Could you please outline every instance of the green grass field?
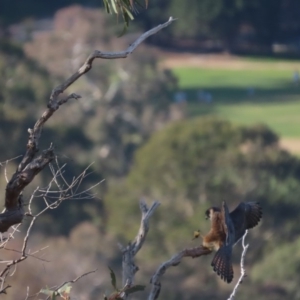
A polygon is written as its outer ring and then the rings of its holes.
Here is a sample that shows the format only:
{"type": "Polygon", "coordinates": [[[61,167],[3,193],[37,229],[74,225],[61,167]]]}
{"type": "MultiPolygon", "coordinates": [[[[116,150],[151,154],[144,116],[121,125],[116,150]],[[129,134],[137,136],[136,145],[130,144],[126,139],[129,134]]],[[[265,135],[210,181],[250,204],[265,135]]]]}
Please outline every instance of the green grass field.
{"type": "Polygon", "coordinates": [[[179,67],[172,69],[179,80],[180,89],[186,92],[188,100],[188,111],[191,116],[202,115],[214,115],[228,119],[237,124],[253,124],[258,122],[266,124],[281,136],[286,137],[300,138],[300,86],[296,86],[293,82],[293,68],[278,67],[278,62],[268,62],[259,61],[259,68],[256,70],[250,68],[241,70],[209,68],[179,67]],[[212,103],[208,104],[203,101],[197,100],[197,93],[202,90],[210,93],[213,98],[212,103]],[[250,88],[254,91],[250,96],[250,88]]]}

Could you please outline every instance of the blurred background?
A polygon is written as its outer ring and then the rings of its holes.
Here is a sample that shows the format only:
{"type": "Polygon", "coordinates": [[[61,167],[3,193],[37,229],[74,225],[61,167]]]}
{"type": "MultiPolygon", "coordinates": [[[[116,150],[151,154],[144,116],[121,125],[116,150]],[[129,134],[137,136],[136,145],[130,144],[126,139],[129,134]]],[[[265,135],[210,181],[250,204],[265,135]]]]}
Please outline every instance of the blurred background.
{"type": "MultiPolygon", "coordinates": [[[[136,283],[146,285],[146,292],[137,294],[135,299],[145,299],[151,277],[159,265],[183,248],[197,246],[200,241],[192,241],[193,230],[209,231],[210,223],[204,219],[204,211],[212,205],[217,206],[225,199],[231,210],[241,201],[260,201],[264,212],[263,221],[246,237],[250,244],[246,259],[247,277],[238,292],[238,299],[300,299],[300,240],[299,236],[300,190],[300,1],[293,0],[149,0],[148,10],[141,8],[125,34],[119,37],[124,25],[122,19],[104,12],[102,0],[87,1],[57,0],[48,1],[26,0],[0,1],[0,162],[24,153],[28,136],[27,131],[45,109],[52,88],[71,75],[94,49],[109,51],[123,50],[143,32],[165,21],[171,16],[179,20],[146,41],[129,58],[120,60],[96,60],[91,71],[68,89],[68,93],[75,92],[83,96],[80,101],[69,102],[58,110],[45,127],[40,146],[41,150],[54,142],[59,162],[68,166],[65,175],[70,180],[92,163],[90,176],[81,184],[83,190],[104,179],[94,191],[97,195],[96,199],[70,201],[42,216],[37,223],[30,241],[32,251],[48,246],[41,254],[43,260],[32,257],[20,264],[9,282],[12,286],[5,299],[24,299],[29,285],[31,295],[43,288],[62,283],[97,267],[99,272],[76,283],[73,289],[74,299],[100,299],[111,291],[108,265],[114,270],[121,284],[121,253],[116,243],[127,243],[135,237],[140,222],[139,199],[143,196],[148,203],[157,200],[162,203],[152,218],[148,239],[136,258],[140,270],[136,276],[136,283]]],[[[228,286],[210,268],[211,256],[184,260],[179,266],[168,270],[162,281],[161,299],[226,299],[238,277],[241,245],[234,248],[234,282],[228,286]]],[[[36,186],[46,186],[52,176],[49,170],[44,170],[26,191],[27,198],[36,186]]],[[[10,247],[18,250],[23,236],[22,229],[10,247]]],[[[2,249],[3,259],[12,258],[20,254],[2,249]]],[[[10,177],[17,164],[17,159],[6,166],[10,177]]],[[[5,190],[4,164],[1,168],[0,187],[5,190]]],[[[45,205],[40,200],[33,202],[37,211],[45,205]]],[[[26,229],[26,221],[21,228],[26,229]]]]}

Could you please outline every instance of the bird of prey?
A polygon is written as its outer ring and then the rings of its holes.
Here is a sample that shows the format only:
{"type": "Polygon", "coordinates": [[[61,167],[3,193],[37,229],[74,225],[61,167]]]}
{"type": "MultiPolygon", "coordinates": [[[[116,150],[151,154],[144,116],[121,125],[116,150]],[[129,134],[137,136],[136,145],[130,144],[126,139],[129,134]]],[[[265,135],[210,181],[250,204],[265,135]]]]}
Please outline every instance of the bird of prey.
{"type": "Polygon", "coordinates": [[[230,214],[226,202],[223,202],[221,208],[213,207],[209,208],[205,213],[207,219],[210,219],[211,223],[211,230],[204,236],[202,236],[199,231],[195,232],[194,237],[201,236],[203,240],[203,247],[212,251],[217,251],[211,263],[214,271],[226,282],[229,283],[233,280],[232,256],[232,248],[244,235],[247,229],[251,229],[257,225],[262,217],[262,209],[258,202],[241,202],[230,214]]]}

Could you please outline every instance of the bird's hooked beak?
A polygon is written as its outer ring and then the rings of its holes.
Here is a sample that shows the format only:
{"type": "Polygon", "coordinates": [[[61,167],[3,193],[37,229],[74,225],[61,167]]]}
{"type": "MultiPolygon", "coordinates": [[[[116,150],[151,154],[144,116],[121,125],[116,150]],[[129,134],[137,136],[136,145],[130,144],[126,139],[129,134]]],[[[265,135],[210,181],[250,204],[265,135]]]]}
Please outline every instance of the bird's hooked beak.
{"type": "Polygon", "coordinates": [[[211,209],[208,209],[205,213],[205,219],[208,220],[210,219],[211,209]]]}

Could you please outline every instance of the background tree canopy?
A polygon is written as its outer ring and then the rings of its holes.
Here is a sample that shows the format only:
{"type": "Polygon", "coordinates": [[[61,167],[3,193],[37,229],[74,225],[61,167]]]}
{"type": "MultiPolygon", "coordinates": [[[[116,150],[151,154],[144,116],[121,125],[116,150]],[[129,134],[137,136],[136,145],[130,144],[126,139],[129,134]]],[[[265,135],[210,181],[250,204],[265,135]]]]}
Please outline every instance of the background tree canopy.
{"type": "MultiPolygon", "coordinates": [[[[251,250],[247,257],[247,264],[257,272],[249,287],[253,285],[256,289],[263,288],[271,282],[280,286],[286,293],[290,292],[295,293],[297,288],[280,281],[285,275],[278,276],[268,270],[268,261],[272,259],[267,252],[274,247],[278,248],[278,256],[289,251],[285,244],[299,235],[299,226],[294,221],[298,214],[300,207],[298,196],[300,192],[300,160],[279,148],[277,135],[265,126],[239,127],[222,120],[201,118],[176,123],[153,135],[147,143],[137,151],[134,164],[127,178],[117,187],[112,185],[105,201],[109,216],[108,227],[116,233],[122,232],[122,227],[127,227],[125,239],[131,238],[137,227],[135,217],[137,213],[136,199],[142,196],[150,200],[159,199],[163,204],[155,218],[147,253],[152,264],[172,254],[173,249],[179,249],[191,240],[193,231],[199,228],[205,233],[209,227],[203,213],[210,205],[219,205],[224,199],[233,208],[239,201],[260,201],[264,213],[262,225],[250,233],[251,250]],[[127,223],[120,221],[125,214],[127,223]],[[117,209],[122,200],[122,210],[117,209]],[[261,265],[265,258],[267,263],[261,265]]],[[[211,281],[209,268],[200,275],[211,281]]],[[[170,294],[172,299],[176,299],[171,290],[167,290],[165,296],[170,294]]],[[[203,259],[197,263],[203,266],[203,259]]],[[[218,297],[218,291],[212,297],[218,297]]]]}
{"type": "Polygon", "coordinates": [[[178,0],[155,0],[143,2],[125,0],[75,0],[53,1],[41,4],[33,0],[22,1],[18,0],[13,3],[18,9],[12,10],[10,2],[6,0],[1,2],[0,25],[4,28],[8,25],[24,19],[48,17],[58,9],[74,3],[85,5],[91,7],[104,7],[104,2],[110,13],[119,12],[119,22],[127,22],[134,17],[143,29],[147,30],[164,21],[172,15],[182,21],[174,24],[158,36],[154,36],[151,40],[153,43],[165,46],[189,49],[220,50],[266,53],[270,53],[271,45],[276,42],[296,44],[300,31],[300,23],[297,12],[300,8],[299,0],[197,0],[184,1],[178,0]]]}
{"type": "Polygon", "coordinates": [[[165,19],[170,15],[175,16],[182,21],[167,29],[164,34],[152,39],[154,42],[164,46],[192,49],[199,51],[200,47],[212,50],[216,50],[225,49],[229,51],[240,51],[251,52],[255,51],[270,52],[271,45],[275,42],[291,43],[299,37],[300,25],[299,18],[297,18],[295,12],[300,10],[300,3],[296,0],[289,1],[285,0],[256,0],[252,1],[244,0],[203,0],[199,1],[195,0],[188,1],[172,0],[161,1],[159,0],[152,0],[149,6],[149,10],[142,12],[138,19],[145,29],[152,26],[157,19],[161,21],[165,19]]]}

